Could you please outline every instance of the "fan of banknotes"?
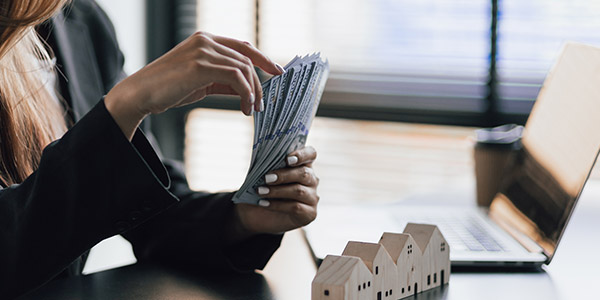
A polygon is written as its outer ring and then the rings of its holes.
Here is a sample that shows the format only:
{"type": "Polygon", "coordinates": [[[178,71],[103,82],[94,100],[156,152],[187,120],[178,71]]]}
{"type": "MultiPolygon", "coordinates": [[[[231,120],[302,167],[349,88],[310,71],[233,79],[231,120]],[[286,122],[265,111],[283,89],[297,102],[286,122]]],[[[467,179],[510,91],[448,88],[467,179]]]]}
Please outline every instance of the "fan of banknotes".
{"type": "Polygon", "coordinates": [[[273,77],[262,84],[265,110],[254,114],[254,139],[251,163],[245,182],[231,200],[236,203],[243,203],[258,204],[260,197],[257,192],[258,187],[265,184],[264,176],[269,172],[286,166],[285,157],[290,153],[304,146],[306,141],[310,126],[315,115],[329,72],[329,65],[327,61],[323,61],[319,53],[301,57],[295,57],[284,67],[285,73],[273,77]]]}

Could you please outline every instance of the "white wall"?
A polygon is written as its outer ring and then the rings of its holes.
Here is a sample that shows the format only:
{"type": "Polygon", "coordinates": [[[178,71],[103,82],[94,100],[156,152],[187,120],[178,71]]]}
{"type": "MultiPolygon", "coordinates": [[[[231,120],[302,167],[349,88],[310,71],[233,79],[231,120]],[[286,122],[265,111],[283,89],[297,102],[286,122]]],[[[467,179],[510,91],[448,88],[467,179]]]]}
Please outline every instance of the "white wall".
{"type": "Polygon", "coordinates": [[[145,65],[146,59],[146,33],[145,35],[146,22],[145,18],[146,4],[144,0],[96,0],[109,16],[114,24],[117,33],[117,37],[121,48],[125,56],[125,71],[130,75],[145,65]]]}

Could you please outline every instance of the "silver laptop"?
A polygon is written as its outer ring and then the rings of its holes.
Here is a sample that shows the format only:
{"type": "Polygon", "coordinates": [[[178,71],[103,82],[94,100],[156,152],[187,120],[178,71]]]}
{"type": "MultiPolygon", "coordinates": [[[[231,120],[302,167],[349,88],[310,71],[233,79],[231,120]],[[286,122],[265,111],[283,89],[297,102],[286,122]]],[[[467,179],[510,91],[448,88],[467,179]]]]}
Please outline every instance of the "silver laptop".
{"type": "MultiPolygon", "coordinates": [[[[558,60],[546,79],[525,127],[522,138],[522,149],[516,154],[516,158],[502,178],[501,189],[488,208],[472,206],[404,205],[329,205],[321,205],[318,219],[305,228],[306,237],[317,261],[329,254],[341,254],[346,243],[350,240],[377,242],[384,231],[401,232],[407,222],[424,222],[438,225],[450,245],[452,266],[535,267],[550,263],[578,199],[594,165],[600,148],[600,49],[576,43],[570,43],[565,45],[558,60]]],[[[445,194],[436,202],[448,203],[443,197],[453,197],[445,194]]]]}

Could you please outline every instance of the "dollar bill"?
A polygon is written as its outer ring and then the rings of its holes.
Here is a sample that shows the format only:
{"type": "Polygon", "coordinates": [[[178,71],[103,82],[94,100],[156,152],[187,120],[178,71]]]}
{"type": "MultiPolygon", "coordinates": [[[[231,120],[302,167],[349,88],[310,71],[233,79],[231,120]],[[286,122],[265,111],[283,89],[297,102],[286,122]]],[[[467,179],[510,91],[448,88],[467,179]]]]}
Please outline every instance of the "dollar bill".
{"type": "Polygon", "coordinates": [[[264,177],[270,171],[286,167],[286,158],[288,154],[304,146],[321,98],[329,72],[329,66],[328,61],[322,59],[319,53],[302,57],[296,56],[284,67],[285,72],[266,81],[262,84],[265,109],[254,114],[254,136],[252,148],[251,162],[245,181],[233,197],[232,202],[239,203],[257,204],[261,199],[257,192],[258,187],[265,184],[264,177]]]}

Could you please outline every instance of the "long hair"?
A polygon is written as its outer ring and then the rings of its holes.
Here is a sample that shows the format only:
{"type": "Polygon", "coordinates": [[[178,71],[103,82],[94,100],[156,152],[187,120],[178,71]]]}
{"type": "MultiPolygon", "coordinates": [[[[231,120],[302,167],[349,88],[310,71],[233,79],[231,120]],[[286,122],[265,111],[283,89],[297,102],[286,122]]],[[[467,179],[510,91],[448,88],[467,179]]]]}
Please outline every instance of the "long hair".
{"type": "Polygon", "coordinates": [[[20,183],[36,170],[39,164],[43,148],[53,140],[59,137],[66,129],[65,121],[59,104],[54,101],[42,82],[41,72],[45,69],[51,68],[50,57],[44,44],[38,36],[34,28],[57,12],[68,0],[0,0],[0,180],[3,185],[8,185],[20,183]]]}

